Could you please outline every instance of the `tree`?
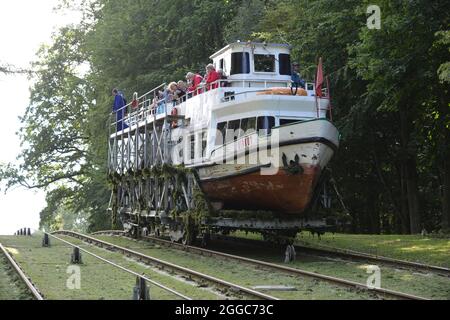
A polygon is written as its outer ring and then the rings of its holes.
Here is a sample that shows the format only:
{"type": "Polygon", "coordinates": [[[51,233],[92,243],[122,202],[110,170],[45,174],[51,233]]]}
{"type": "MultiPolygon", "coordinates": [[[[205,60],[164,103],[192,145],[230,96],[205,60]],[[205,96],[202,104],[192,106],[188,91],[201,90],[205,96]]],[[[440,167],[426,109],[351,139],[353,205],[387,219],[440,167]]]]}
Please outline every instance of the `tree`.
{"type": "Polygon", "coordinates": [[[118,86],[129,98],[134,91],[142,94],[164,82],[183,79],[187,71],[202,72],[210,54],[236,39],[288,43],[292,46],[292,59],[301,63],[302,77],[313,80],[319,56],[324,58],[324,68],[330,79],[335,123],[341,131],[341,148],[329,167],[352,217],[353,232],[417,233],[424,227],[431,230],[450,227],[450,122],[448,85],[450,78],[448,15],[450,4],[446,1],[377,1],[382,13],[381,30],[369,30],[366,24],[369,1],[299,0],[274,1],[268,0],[207,0],[183,1],[89,0],[63,1],[61,7],[81,10],[84,18],[79,25],[62,28],[53,38],[53,43],[41,49],[34,67],[34,84],[31,91],[31,104],[22,119],[23,127],[20,132],[24,150],[19,158],[19,165],[0,166],[0,178],[7,180],[7,187],[18,184],[32,188],[41,187],[47,189],[47,207],[41,214],[43,227],[70,225],[81,215],[91,231],[108,228],[109,219],[106,213],[109,197],[106,175],[107,142],[109,131],[107,122],[111,109],[111,89],[118,86]]]}

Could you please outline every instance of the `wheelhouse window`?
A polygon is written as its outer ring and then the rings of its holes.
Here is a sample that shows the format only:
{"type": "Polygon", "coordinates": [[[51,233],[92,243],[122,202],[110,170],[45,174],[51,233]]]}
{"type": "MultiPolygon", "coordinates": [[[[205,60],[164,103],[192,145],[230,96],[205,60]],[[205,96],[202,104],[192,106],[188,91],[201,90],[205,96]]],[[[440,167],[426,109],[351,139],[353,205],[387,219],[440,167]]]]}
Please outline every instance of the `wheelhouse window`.
{"type": "Polygon", "coordinates": [[[260,137],[262,135],[270,134],[271,133],[271,129],[275,126],[275,118],[270,116],[266,116],[262,117],[258,117],[257,122],[257,129],[259,132],[260,137]]]}
{"type": "Polygon", "coordinates": [[[255,54],[254,57],[254,66],[255,72],[275,72],[275,56],[266,54],[268,55],[255,54]]]}
{"type": "Polygon", "coordinates": [[[232,53],[231,60],[231,70],[230,74],[232,75],[237,74],[246,74],[250,73],[250,60],[249,53],[247,52],[234,52],[236,53],[232,53]]]}
{"type": "Polygon", "coordinates": [[[292,73],[291,66],[291,62],[290,55],[288,54],[279,54],[279,67],[280,75],[289,75],[289,77],[292,73]]]}

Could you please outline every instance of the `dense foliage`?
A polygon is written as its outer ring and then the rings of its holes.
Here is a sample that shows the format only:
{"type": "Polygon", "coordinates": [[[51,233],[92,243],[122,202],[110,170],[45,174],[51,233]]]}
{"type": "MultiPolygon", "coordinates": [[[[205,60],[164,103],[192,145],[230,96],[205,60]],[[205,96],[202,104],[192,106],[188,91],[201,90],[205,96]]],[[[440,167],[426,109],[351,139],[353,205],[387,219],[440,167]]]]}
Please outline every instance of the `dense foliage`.
{"type": "MultiPolygon", "coordinates": [[[[332,164],[332,173],[350,215],[353,232],[418,233],[424,228],[429,231],[450,228],[450,117],[449,92],[450,74],[449,47],[450,41],[449,22],[450,2],[443,0],[386,1],[283,0],[219,0],[170,1],[102,0],[61,1],[62,8],[82,10],[84,18],[80,24],[62,28],[54,36],[52,45],[42,47],[35,63],[30,105],[22,120],[23,153],[19,157],[19,165],[2,166],[0,173],[10,187],[16,184],[47,189],[47,207],[41,213],[41,227],[87,227],[91,230],[108,228],[109,219],[105,211],[110,197],[106,180],[107,134],[106,123],[111,106],[111,88],[119,87],[129,96],[135,91],[143,93],[165,81],[178,80],[188,71],[202,71],[210,54],[230,42],[240,39],[289,43],[293,48],[293,59],[301,62],[302,74],[309,79],[313,78],[318,57],[324,57],[325,71],[331,78],[335,121],[342,134],[342,145],[332,164]],[[381,10],[381,29],[369,29],[366,23],[368,16],[366,9],[371,4],[377,4],[381,10]]],[[[336,200],[334,211],[344,211],[336,200]]]]}

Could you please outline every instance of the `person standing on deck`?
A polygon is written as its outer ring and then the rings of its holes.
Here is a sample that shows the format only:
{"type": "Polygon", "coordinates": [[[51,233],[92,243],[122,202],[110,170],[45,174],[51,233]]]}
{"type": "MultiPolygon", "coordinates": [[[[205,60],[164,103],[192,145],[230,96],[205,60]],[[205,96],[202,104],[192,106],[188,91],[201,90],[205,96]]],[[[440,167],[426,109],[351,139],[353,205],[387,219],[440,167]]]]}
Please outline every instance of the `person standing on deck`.
{"type": "MultiPolygon", "coordinates": [[[[190,85],[188,89],[189,94],[190,93],[193,93],[194,96],[198,94],[197,93],[196,90],[203,80],[203,79],[199,74],[195,74],[191,72],[189,72],[188,74],[187,72],[186,78],[188,81],[188,82],[190,85]]],[[[202,94],[201,90],[198,90],[199,95],[201,92],[202,94]]]]}
{"type": "Polygon", "coordinates": [[[213,64],[208,64],[206,67],[206,78],[207,90],[211,90],[211,86],[213,90],[218,88],[218,83],[215,82],[219,80],[220,80],[220,76],[218,72],[216,70],[213,64]],[[212,83],[212,87],[211,85],[212,83]]]}
{"type": "Polygon", "coordinates": [[[125,116],[125,110],[126,102],[125,98],[121,95],[117,89],[113,89],[112,93],[114,97],[113,112],[116,113],[116,121],[117,131],[121,131],[127,128],[129,127],[127,125],[123,123],[123,119],[125,116]]]}
{"type": "Polygon", "coordinates": [[[299,63],[296,62],[292,64],[292,74],[291,79],[293,83],[294,86],[298,88],[299,87],[304,89],[305,87],[305,80],[302,79],[299,73],[299,63]]]}

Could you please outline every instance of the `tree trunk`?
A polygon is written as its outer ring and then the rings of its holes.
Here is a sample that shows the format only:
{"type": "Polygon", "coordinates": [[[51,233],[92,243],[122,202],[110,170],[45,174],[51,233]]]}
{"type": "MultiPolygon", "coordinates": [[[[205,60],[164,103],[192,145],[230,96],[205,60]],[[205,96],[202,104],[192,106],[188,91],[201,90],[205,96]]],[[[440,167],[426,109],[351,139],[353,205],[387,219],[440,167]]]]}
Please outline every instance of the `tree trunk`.
{"type": "Polygon", "coordinates": [[[442,88],[444,90],[440,91],[445,93],[441,95],[441,109],[440,111],[442,119],[442,123],[441,127],[443,131],[443,138],[438,149],[443,150],[440,152],[441,156],[436,157],[441,165],[441,182],[442,180],[441,189],[442,217],[442,228],[450,231],[450,159],[450,128],[447,127],[447,122],[449,118],[449,113],[448,98],[449,92],[442,88]]]}
{"type": "Polygon", "coordinates": [[[442,191],[442,227],[445,229],[449,230],[450,228],[450,162],[446,161],[443,166],[442,175],[442,187],[441,185],[442,191]]]}
{"type": "Polygon", "coordinates": [[[418,195],[417,175],[417,171],[415,158],[415,154],[411,152],[409,143],[410,141],[410,125],[408,119],[408,109],[406,104],[401,104],[399,109],[400,121],[400,133],[402,150],[402,154],[400,155],[402,166],[404,166],[406,176],[406,188],[410,226],[410,234],[416,234],[421,232],[420,224],[420,219],[418,195]]]}
{"type": "Polygon", "coordinates": [[[402,234],[409,234],[410,232],[410,225],[409,221],[408,204],[407,196],[406,179],[406,169],[405,167],[402,163],[400,166],[400,176],[401,198],[401,213],[400,217],[401,223],[402,234]]]}
{"type": "Polygon", "coordinates": [[[410,158],[407,162],[407,179],[406,183],[407,189],[408,205],[410,221],[410,230],[411,234],[417,234],[421,232],[421,227],[419,207],[419,199],[417,179],[417,173],[416,162],[414,158],[410,158]]]}

